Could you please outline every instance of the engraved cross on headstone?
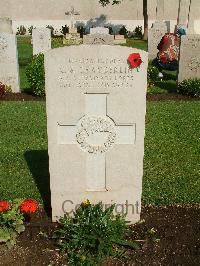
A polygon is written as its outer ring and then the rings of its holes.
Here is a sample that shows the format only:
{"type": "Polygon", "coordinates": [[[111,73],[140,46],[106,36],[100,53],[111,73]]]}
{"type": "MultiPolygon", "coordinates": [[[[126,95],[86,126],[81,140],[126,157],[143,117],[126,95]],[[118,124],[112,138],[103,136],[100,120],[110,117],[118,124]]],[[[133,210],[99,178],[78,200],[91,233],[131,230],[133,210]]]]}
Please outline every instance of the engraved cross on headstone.
{"type": "Polygon", "coordinates": [[[129,144],[135,144],[135,135],[136,133],[135,124],[116,124],[107,114],[107,97],[110,95],[105,93],[95,94],[91,93],[91,94],[85,93],[85,103],[86,115],[81,118],[76,125],[62,125],[58,124],[58,144],[77,144],[80,149],[87,154],[86,161],[86,187],[87,191],[106,191],[106,153],[113,148],[114,145],[129,144]]]}
{"type": "Polygon", "coordinates": [[[76,12],[73,6],[71,6],[71,10],[66,12],[65,11],[65,15],[70,16],[71,24],[71,28],[74,28],[74,16],[80,15],[80,14],[77,10],[76,12]]]}

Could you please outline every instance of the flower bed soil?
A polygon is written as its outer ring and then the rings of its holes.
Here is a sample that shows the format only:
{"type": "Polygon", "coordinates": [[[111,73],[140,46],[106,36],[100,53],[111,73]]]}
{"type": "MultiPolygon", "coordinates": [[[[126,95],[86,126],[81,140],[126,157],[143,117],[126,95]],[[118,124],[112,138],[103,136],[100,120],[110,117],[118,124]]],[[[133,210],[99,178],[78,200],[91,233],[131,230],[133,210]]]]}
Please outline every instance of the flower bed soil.
{"type": "MultiPolygon", "coordinates": [[[[153,228],[157,229],[156,238],[161,240],[157,242],[150,240],[143,242],[143,247],[139,250],[127,250],[127,257],[124,261],[110,259],[105,262],[104,265],[138,265],[162,265],[171,266],[176,265],[199,266],[200,260],[200,205],[196,205],[188,206],[147,206],[142,209],[141,222],[135,225],[131,226],[131,233],[127,238],[134,240],[145,240],[147,236],[147,230],[153,228]]],[[[18,239],[17,245],[12,250],[7,250],[4,246],[0,246],[0,265],[9,266],[19,266],[64,265],[68,265],[65,257],[60,255],[58,250],[52,237],[52,234],[58,224],[52,223],[44,211],[42,211],[32,217],[30,223],[26,225],[26,230],[22,233],[18,239]]]]}
{"type": "MultiPolygon", "coordinates": [[[[186,100],[184,101],[192,100],[192,101],[196,100],[200,100],[200,98],[195,98],[179,94],[175,93],[165,93],[161,94],[147,94],[147,101],[161,101],[170,100],[177,101],[186,100]]],[[[0,97],[0,101],[45,101],[45,97],[40,97],[25,93],[6,93],[1,99],[0,97]]]]}

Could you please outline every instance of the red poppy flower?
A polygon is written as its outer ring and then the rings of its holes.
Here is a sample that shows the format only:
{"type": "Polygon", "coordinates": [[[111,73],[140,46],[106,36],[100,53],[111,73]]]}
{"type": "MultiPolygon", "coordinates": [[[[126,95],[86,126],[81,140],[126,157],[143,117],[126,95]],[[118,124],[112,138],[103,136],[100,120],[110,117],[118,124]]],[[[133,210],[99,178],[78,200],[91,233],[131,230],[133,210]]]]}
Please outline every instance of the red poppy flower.
{"type": "Polygon", "coordinates": [[[9,202],[7,201],[0,201],[0,212],[3,212],[8,210],[9,208],[9,202]]]}
{"type": "Polygon", "coordinates": [[[161,54],[160,57],[160,61],[165,64],[166,62],[167,64],[167,56],[163,54],[161,54]]]}
{"type": "Polygon", "coordinates": [[[23,213],[35,213],[37,210],[38,206],[36,201],[32,199],[27,199],[23,201],[20,205],[20,211],[23,213]]]}
{"type": "Polygon", "coordinates": [[[142,61],[141,57],[139,53],[133,53],[129,55],[128,60],[129,63],[132,68],[136,68],[140,67],[140,66],[142,62],[142,61]]]}

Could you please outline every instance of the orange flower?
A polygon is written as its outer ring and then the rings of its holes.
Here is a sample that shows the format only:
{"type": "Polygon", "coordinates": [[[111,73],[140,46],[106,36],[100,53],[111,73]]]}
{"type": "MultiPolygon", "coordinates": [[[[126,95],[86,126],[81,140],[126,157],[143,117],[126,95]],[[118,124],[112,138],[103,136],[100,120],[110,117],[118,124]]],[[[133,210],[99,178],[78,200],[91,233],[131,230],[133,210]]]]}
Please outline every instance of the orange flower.
{"type": "Polygon", "coordinates": [[[142,61],[141,57],[139,53],[133,53],[129,55],[128,60],[129,63],[132,68],[136,68],[140,67],[140,66],[142,62],[142,61]]]}
{"type": "Polygon", "coordinates": [[[9,202],[7,201],[0,201],[0,212],[3,212],[8,210],[9,208],[9,202]]]}
{"type": "Polygon", "coordinates": [[[27,199],[23,201],[20,205],[20,211],[23,213],[35,213],[37,210],[38,206],[36,201],[32,199],[27,199]]]}

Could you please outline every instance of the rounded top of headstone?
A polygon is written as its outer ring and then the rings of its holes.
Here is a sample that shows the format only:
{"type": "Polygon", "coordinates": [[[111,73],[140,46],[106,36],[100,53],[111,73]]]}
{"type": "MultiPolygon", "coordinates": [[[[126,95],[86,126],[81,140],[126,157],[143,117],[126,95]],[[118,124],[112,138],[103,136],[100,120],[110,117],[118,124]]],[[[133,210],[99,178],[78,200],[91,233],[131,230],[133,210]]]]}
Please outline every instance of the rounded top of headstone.
{"type": "Polygon", "coordinates": [[[5,18],[0,18],[0,33],[8,33],[12,34],[13,33],[12,26],[12,20],[9,19],[9,18],[3,17],[5,18]]]}

